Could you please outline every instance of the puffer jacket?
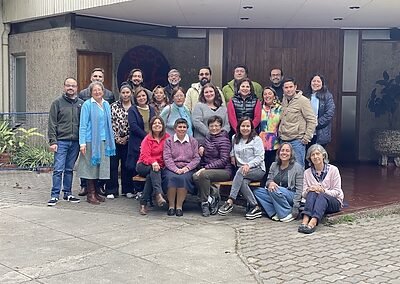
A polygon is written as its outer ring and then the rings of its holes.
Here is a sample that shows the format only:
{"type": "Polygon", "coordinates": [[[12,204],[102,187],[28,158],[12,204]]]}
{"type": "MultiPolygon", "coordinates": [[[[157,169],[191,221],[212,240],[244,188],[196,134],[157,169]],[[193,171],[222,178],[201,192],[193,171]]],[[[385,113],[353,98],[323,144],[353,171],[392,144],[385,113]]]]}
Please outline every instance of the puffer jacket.
{"type": "Polygon", "coordinates": [[[251,117],[255,130],[259,126],[261,118],[261,103],[254,94],[249,94],[244,100],[240,94],[236,94],[228,103],[228,118],[232,128],[236,133],[237,124],[239,119],[245,116],[251,117]]]}
{"type": "Polygon", "coordinates": [[[210,134],[207,135],[204,142],[201,146],[203,146],[205,150],[204,149],[204,154],[201,161],[201,166],[206,169],[226,169],[231,173],[230,153],[231,147],[231,143],[228,134],[224,129],[218,134],[214,135],[210,134]]]}

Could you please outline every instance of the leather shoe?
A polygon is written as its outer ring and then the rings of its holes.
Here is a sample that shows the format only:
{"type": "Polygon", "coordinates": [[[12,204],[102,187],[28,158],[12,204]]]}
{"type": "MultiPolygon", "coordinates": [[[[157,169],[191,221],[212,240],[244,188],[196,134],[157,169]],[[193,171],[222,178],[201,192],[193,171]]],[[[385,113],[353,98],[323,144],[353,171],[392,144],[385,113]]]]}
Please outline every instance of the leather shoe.
{"type": "Polygon", "coordinates": [[[182,209],[176,209],[176,216],[180,217],[183,216],[183,212],[182,209]]]}
{"type": "Polygon", "coordinates": [[[170,216],[174,216],[175,214],[175,209],[173,208],[169,208],[167,212],[167,215],[170,216]]]}
{"type": "Polygon", "coordinates": [[[166,205],[166,201],[163,197],[162,194],[157,194],[155,197],[156,202],[158,206],[158,207],[162,207],[166,205]]]}
{"type": "Polygon", "coordinates": [[[140,208],[139,213],[142,215],[147,215],[147,210],[146,205],[140,205],[140,208]]]}
{"type": "Polygon", "coordinates": [[[89,193],[88,192],[86,187],[81,187],[81,188],[78,194],[80,196],[85,196],[89,193]]]}

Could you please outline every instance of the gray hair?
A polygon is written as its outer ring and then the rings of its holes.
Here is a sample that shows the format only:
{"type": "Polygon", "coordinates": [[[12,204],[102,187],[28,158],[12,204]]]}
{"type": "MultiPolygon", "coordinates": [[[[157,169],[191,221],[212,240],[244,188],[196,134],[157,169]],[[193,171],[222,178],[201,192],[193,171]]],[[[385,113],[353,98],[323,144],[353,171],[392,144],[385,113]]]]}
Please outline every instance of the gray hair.
{"type": "Polygon", "coordinates": [[[311,154],[316,151],[319,151],[323,156],[324,165],[329,163],[328,154],[324,147],[318,144],[314,144],[312,145],[311,145],[307,152],[306,156],[306,160],[307,160],[310,166],[312,166],[313,165],[311,161],[311,154]]]}
{"type": "Polygon", "coordinates": [[[104,92],[105,88],[103,84],[104,83],[102,83],[98,81],[95,81],[91,83],[90,84],[88,88],[89,88],[89,92],[91,96],[94,87],[96,86],[100,86],[103,92],[104,92]]]}

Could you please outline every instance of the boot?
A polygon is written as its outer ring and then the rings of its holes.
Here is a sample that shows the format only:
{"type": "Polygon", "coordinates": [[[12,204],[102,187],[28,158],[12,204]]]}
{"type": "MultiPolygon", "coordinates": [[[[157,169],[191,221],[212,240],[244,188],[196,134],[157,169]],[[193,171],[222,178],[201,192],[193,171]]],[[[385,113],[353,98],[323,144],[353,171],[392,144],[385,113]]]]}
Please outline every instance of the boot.
{"type": "Polygon", "coordinates": [[[98,192],[98,190],[95,190],[95,198],[100,202],[105,202],[105,197],[101,196],[98,192]]]}
{"type": "Polygon", "coordinates": [[[95,205],[99,205],[100,203],[98,199],[96,198],[95,193],[96,193],[95,186],[95,181],[93,180],[88,180],[87,183],[87,192],[88,190],[87,198],[87,202],[95,205]]]}
{"type": "Polygon", "coordinates": [[[142,215],[147,215],[147,209],[146,205],[140,205],[140,208],[139,213],[142,215]]]}
{"type": "Polygon", "coordinates": [[[78,194],[80,196],[86,196],[88,192],[87,189],[87,187],[84,187],[82,186],[78,194]]]}

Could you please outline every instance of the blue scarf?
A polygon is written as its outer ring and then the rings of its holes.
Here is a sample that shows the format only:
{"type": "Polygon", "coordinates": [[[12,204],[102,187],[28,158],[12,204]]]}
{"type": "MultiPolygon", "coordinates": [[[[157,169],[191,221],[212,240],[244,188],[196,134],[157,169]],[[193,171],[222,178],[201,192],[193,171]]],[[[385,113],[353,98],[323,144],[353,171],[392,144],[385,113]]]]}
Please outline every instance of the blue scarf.
{"type": "Polygon", "coordinates": [[[187,108],[184,105],[180,106],[176,105],[174,102],[171,106],[177,109],[178,111],[179,116],[187,121],[188,125],[188,134],[189,136],[193,136],[193,130],[191,118],[191,115],[187,108]]]}
{"type": "MultiPolygon", "coordinates": [[[[91,103],[90,114],[91,119],[92,123],[91,135],[92,139],[92,148],[91,165],[95,166],[99,165],[101,161],[101,139],[99,125],[99,112],[102,111],[96,103],[91,103]]],[[[105,146],[105,156],[113,156],[116,154],[116,150],[113,131],[111,123],[111,110],[108,102],[103,100],[102,104],[105,118],[105,131],[106,135],[105,146]]]]}

